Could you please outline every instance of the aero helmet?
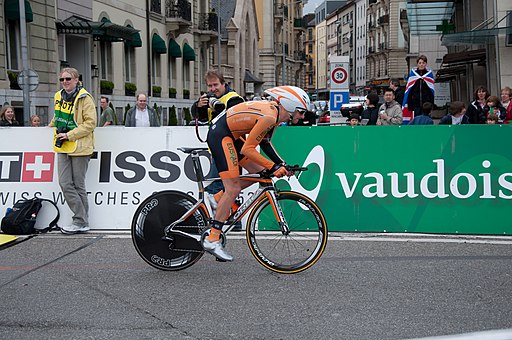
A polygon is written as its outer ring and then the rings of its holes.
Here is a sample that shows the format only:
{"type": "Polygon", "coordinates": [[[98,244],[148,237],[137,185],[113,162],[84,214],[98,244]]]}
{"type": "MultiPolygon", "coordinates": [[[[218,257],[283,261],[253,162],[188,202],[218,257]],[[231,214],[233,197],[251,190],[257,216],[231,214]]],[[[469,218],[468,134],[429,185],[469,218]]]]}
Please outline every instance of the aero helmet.
{"type": "Polygon", "coordinates": [[[293,114],[296,110],[304,111],[308,111],[310,105],[310,101],[309,97],[305,91],[295,86],[278,86],[264,91],[267,94],[273,98],[284,107],[285,110],[293,114]]]}

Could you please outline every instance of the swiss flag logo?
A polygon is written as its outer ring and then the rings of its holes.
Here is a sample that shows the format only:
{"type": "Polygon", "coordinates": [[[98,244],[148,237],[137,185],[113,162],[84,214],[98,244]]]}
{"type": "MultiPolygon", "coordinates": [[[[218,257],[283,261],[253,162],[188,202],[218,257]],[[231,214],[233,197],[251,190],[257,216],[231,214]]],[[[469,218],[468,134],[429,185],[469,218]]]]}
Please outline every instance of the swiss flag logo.
{"type": "Polygon", "coordinates": [[[55,155],[53,152],[25,152],[23,160],[22,177],[22,182],[52,182],[53,180],[54,167],[55,155]]]}

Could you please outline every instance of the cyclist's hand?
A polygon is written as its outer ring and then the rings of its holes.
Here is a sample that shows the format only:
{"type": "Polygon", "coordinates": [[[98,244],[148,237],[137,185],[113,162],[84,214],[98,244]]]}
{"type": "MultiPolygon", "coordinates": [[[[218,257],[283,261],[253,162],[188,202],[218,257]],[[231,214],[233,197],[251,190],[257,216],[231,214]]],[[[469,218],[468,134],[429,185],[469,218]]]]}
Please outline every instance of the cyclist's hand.
{"type": "Polygon", "coordinates": [[[282,163],[280,164],[274,164],[274,165],[270,170],[270,171],[275,177],[280,178],[286,176],[291,176],[291,172],[287,170],[287,166],[286,163],[282,163]]]}

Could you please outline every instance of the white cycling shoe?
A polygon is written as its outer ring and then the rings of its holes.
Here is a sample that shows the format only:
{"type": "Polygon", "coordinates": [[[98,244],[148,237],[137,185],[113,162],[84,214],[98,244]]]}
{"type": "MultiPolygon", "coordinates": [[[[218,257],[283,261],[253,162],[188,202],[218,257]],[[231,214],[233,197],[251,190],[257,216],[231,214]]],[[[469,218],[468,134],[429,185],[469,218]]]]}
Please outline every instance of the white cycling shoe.
{"type": "Polygon", "coordinates": [[[205,237],[202,242],[202,246],[204,250],[213,255],[218,259],[222,261],[232,261],[234,257],[230,255],[224,250],[224,246],[222,244],[221,240],[217,241],[208,241],[206,237],[205,237]]]}

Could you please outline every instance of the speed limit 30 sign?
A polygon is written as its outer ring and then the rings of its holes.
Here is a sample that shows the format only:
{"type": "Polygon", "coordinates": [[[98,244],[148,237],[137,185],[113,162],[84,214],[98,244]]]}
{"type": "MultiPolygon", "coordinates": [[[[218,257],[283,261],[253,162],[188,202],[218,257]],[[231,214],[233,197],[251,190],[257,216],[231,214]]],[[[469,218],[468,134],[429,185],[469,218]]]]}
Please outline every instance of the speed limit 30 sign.
{"type": "Polygon", "coordinates": [[[342,67],[338,67],[334,69],[331,74],[331,78],[332,82],[339,85],[345,83],[348,78],[348,74],[346,70],[342,67]]]}
{"type": "Polygon", "coordinates": [[[349,56],[330,56],[330,89],[339,89],[348,90],[350,82],[349,77],[349,56]]]}

